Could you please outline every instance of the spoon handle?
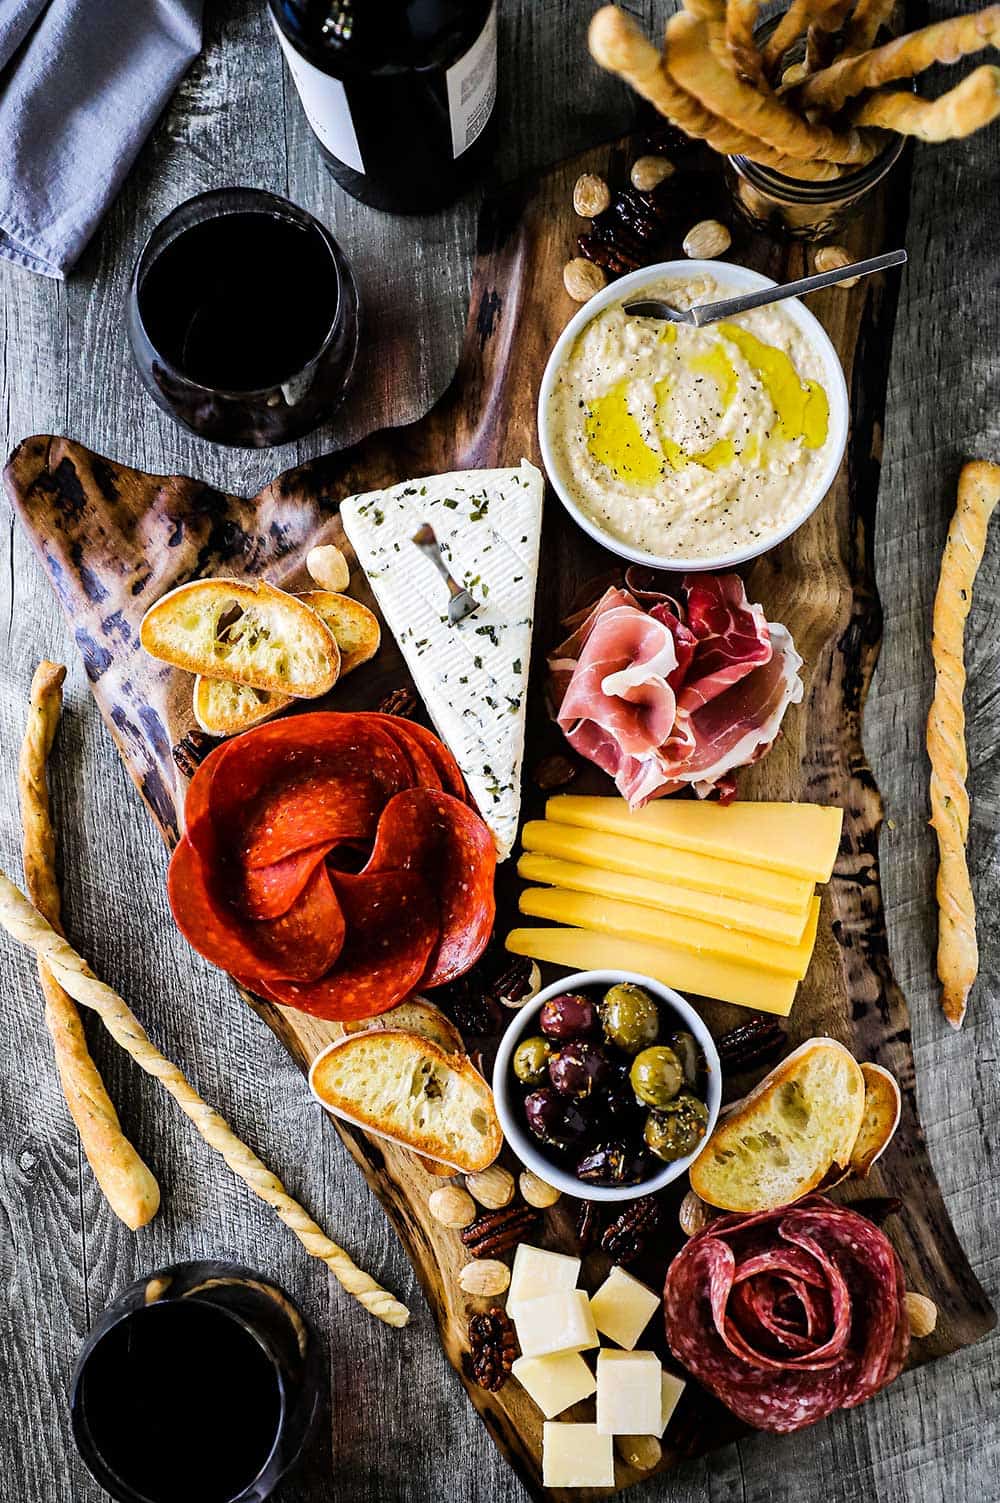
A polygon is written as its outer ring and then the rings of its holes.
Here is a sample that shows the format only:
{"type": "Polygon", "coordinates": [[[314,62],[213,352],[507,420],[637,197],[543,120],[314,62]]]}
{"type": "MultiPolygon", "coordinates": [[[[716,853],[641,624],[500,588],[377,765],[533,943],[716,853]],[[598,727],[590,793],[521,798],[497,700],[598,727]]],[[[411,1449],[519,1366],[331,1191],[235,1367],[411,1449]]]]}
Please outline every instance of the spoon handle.
{"type": "Polygon", "coordinates": [[[767,288],[692,308],[692,322],[698,327],[756,308],[815,291],[854,278],[868,275],[907,262],[907,252],[900,249],[826,272],[819,273],[778,286],[767,288]]]}

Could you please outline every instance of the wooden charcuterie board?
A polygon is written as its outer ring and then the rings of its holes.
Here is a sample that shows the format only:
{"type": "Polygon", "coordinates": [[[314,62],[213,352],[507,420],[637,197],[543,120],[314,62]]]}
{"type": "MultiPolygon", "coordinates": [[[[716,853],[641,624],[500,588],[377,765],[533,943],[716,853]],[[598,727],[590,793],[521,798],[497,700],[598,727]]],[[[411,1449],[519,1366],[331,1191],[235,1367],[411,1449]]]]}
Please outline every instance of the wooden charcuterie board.
{"type": "MultiPolygon", "coordinates": [[[[573,180],[586,169],[623,181],[630,151],[624,142],[588,153],[489,201],[482,213],[469,319],[459,369],[447,393],[427,417],[281,475],[255,498],[233,498],[190,478],[152,476],[123,467],[63,438],[32,436],[17,448],[5,472],[6,490],[50,578],[85,663],[92,690],[122,757],[168,844],[177,840],[184,789],[171,749],[191,727],[190,679],[147,658],[137,643],[144,610],[166,590],[198,574],[263,575],[288,588],[307,588],[304,555],[318,540],[344,542],[337,511],[341,497],[425,474],[538,460],[534,408],[543,361],[573,309],[562,292],[561,269],[575,236],[569,204],[573,180]]],[[[885,386],[895,305],[895,285],[874,278],[849,293],[835,289],[811,301],[841,354],[852,395],[853,422],[847,459],[830,495],[807,524],[748,571],[748,593],[791,630],[805,662],[806,695],[766,760],[740,774],[740,796],[833,803],[845,809],[845,835],[835,875],[824,897],[819,944],[789,1021],[791,1040],[826,1032],[894,1072],[904,1092],[901,1129],[866,1183],[844,1186],[844,1199],[894,1195],[903,1206],[886,1227],[904,1262],[909,1287],[930,1294],[941,1312],[935,1333],[913,1345],[913,1364],[946,1355],[978,1339],[996,1319],[956,1239],[930,1164],[916,1108],[909,1017],[889,960],[879,877],[880,797],[864,758],[860,720],[882,633],[872,556],[885,386]]],[[[514,1381],[494,1395],[479,1389],[466,1370],[469,1302],[455,1278],[466,1257],[456,1234],[433,1221],[425,1203],[436,1182],[409,1154],[337,1125],[408,1250],[437,1321],[443,1345],[492,1435],[533,1494],[541,1495],[540,1413],[514,1381]]],[[[618,562],[583,536],[550,494],[546,505],[529,702],[524,814],[540,815],[544,796],[531,782],[531,768],[560,742],[543,703],[544,656],[582,585],[618,562]]],[[[663,1466],[708,1451],[741,1433],[737,1421],[691,1384],[667,1434],[663,1466]]],[[[386,632],[378,658],[335,689],[329,708],[368,709],[410,681],[393,640],[386,632]]],[[[908,186],[902,171],[844,237],[859,256],[884,249],[887,224],[900,240],[908,186]]],[[[337,1027],[247,997],[304,1069],[337,1027]]],[[[782,279],[803,272],[804,252],[737,232],[731,257],[782,279]]],[[[572,1210],[564,1201],[546,1216],[544,1245],[574,1251],[572,1210]]],[[[517,880],[510,863],[501,870],[497,897],[502,933],[515,921],[517,880]]],[[[659,1279],[681,1237],[669,1215],[658,1259],[639,1275],[659,1279]]],[[[741,1010],[706,1001],[704,1013],[713,1030],[733,1025],[741,1010]]],[[[584,1263],[588,1288],[603,1279],[608,1262],[597,1252],[584,1263]]],[[[359,570],[351,589],[374,606],[359,570]]],[[[619,1486],[647,1476],[619,1466],[619,1486]]]]}

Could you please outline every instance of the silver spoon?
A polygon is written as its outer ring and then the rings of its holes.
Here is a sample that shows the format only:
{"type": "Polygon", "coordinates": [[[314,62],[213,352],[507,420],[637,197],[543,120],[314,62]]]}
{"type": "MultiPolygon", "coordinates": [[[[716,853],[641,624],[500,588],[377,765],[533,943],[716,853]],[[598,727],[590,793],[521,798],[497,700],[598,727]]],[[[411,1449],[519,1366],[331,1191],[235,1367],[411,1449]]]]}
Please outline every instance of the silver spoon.
{"type": "Polygon", "coordinates": [[[900,249],[826,272],[815,274],[801,279],[684,310],[677,309],[662,300],[643,300],[623,305],[627,315],[660,319],[699,328],[725,318],[729,318],[752,309],[802,295],[854,278],[868,275],[907,262],[907,252],[900,249]]]}

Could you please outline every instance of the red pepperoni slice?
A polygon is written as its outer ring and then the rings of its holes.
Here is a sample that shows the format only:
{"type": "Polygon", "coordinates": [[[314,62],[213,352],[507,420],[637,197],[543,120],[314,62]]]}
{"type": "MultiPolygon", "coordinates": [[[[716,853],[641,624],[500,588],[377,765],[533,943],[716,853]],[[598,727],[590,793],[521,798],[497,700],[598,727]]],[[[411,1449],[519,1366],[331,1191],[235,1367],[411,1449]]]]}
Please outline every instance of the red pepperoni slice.
{"type": "Polygon", "coordinates": [[[366,718],[380,722],[395,739],[401,738],[408,743],[412,754],[417,751],[434,768],[436,776],[433,781],[429,778],[420,780],[422,786],[439,787],[464,802],[468,797],[464,779],[456,761],[448,748],[435,734],[419,724],[403,717],[373,713],[366,718]]]}
{"type": "Polygon", "coordinates": [[[495,920],[494,883],[496,849],[489,831],[475,810],[446,793],[418,787],[398,794],[387,803],[379,822],[373,852],[364,872],[413,871],[419,873],[429,891],[436,895],[440,917],[440,937],[419,984],[428,987],[439,986],[465,973],[485,950],[495,920]]]}
{"type": "Polygon", "coordinates": [[[344,1021],[374,1016],[396,1005],[418,984],[437,941],[439,929],[433,898],[417,873],[398,871],[378,874],[335,875],[336,892],[346,920],[347,937],[342,954],[332,972],[309,985],[285,981],[268,981],[267,991],[274,1000],[324,1018],[344,1021]]]}
{"type": "Polygon", "coordinates": [[[245,867],[238,883],[237,905],[247,917],[256,920],[265,920],[277,918],[288,912],[306,886],[317,866],[325,860],[332,847],[325,844],[291,855],[283,860],[264,867],[245,867]]]}
{"type": "Polygon", "coordinates": [[[254,804],[240,846],[240,856],[247,869],[269,867],[318,844],[332,845],[342,840],[372,838],[386,796],[373,779],[311,768],[302,770],[296,779],[280,783],[265,791],[254,804]]]}
{"type": "Polygon", "coordinates": [[[272,920],[255,923],[241,919],[220,894],[203,861],[186,838],[176,847],[168,873],[168,895],[175,922],[193,947],[209,961],[244,979],[253,977],[268,983],[288,979],[307,981],[320,977],[336,962],[344,943],[345,919],[325,866],[321,861],[288,912],[272,920]]]}

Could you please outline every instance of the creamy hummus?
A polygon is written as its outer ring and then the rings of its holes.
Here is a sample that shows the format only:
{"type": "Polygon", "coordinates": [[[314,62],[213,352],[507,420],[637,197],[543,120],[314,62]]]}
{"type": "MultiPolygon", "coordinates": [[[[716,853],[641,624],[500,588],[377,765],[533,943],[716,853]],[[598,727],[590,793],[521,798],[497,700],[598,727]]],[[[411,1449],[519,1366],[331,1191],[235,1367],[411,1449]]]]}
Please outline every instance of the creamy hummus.
{"type": "MultiPolygon", "coordinates": [[[[701,329],[626,316],[619,302],[600,312],[580,335],[556,377],[549,404],[549,431],[561,480],[583,511],[609,536],[660,557],[711,560],[775,536],[812,506],[830,450],[829,409],[820,355],[780,303],[701,329]]],[[[680,309],[724,297],[735,290],[709,276],[657,281],[630,296],[660,297],[680,309]]]]}

